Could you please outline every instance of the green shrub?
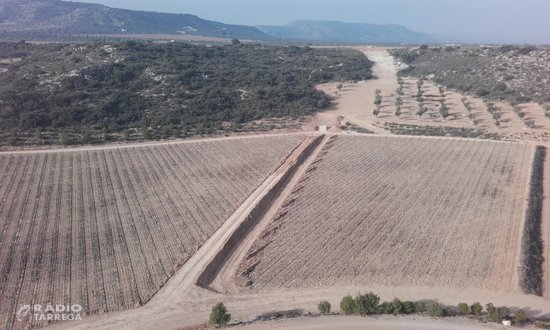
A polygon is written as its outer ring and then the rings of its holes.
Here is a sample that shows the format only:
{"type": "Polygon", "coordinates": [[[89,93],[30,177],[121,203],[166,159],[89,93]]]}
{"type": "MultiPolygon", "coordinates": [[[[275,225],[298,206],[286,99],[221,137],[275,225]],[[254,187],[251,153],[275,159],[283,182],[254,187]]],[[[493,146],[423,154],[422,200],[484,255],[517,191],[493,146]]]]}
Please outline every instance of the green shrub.
{"type": "Polygon", "coordinates": [[[354,305],[355,305],[353,297],[350,295],[346,295],[348,296],[343,297],[340,303],[340,308],[343,314],[348,315],[353,314],[354,310],[354,305]]]}
{"type": "Polygon", "coordinates": [[[458,306],[458,310],[461,315],[465,315],[469,314],[469,309],[467,304],[465,303],[459,303],[458,306]]]}
{"type": "Polygon", "coordinates": [[[395,297],[391,303],[391,304],[393,311],[394,314],[399,314],[403,313],[403,305],[400,299],[395,297]]]}
{"type": "Polygon", "coordinates": [[[433,317],[443,317],[444,315],[444,311],[443,306],[436,302],[435,302],[431,304],[428,309],[428,315],[432,316],[433,317]]]}
{"type": "Polygon", "coordinates": [[[331,310],[331,305],[328,301],[324,300],[318,304],[318,309],[321,314],[330,314],[331,310]]]}
{"type": "Polygon", "coordinates": [[[440,114],[444,119],[448,117],[449,115],[449,109],[445,104],[441,104],[439,111],[440,114]]]}
{"type": "Polygon", "coordinates": [[[482,312],[483,308],[481,304],[479,302],[475,302],[477,303],[472,304],[471,309],[472,314],[477,315],[475,316],[480,316],[482,312]]]}
{"type": "Polygon", "coordinates": [[[37,145],[42,145],[44,141],[43,142],[42,130],[39,128],[38,127],[35,131],[34,138],[34,143],[37,145]]]}
{"type": "Polygon", "coordinates": [[[403,313],[408,314],[414,313],[415,311],[415,304],[411,301],[405,301],[402,303],[403,309],[403,313]]]}
{"type": "Polygon", "coordinates": [[[414,309],[416,313],[424,313],[426,310],[426,304],[424,302],[418,301],[414,303],[414,309]]]}
{"type": "Polygon", "coordinates": [[[210,323],[216,326],[221,326],[225,325],[229,322],[231,318],[231,314],[227,312],[227,310],[224,304],[220,302],[218,303],[212,307],[212,310],[209,317],[210,323]]]}
{"type": "Polygon", "coordinates": [[[376,294],[370,292],[364,295],[358,294],[354,301],[354,313],[358,315],[364,315],[376,313],[378,310],[380,299],[376,294]]]}
{"type": "Polygon", "coordinates": [[[378,312],[381,313],[385,314],[389,314],[393,313],[393,309],[391,303],[387,302],[383,302],[383,303],[379,305],[378,312]]]}
{"type": "Polygon", "coordinates": [[[497,310],[492,303],[487,303],[485,307],[487,314],[488,320],[492,322],[499,322],[499,317],[497,313],[497,310]]]}
{"type": "Polygon", "coordinates": [[[519,309],[514,313],[514,317],[516,322],[522,323],[526,321],[527,321],[527,316],[524,310],[523,309],[519,309]]]}
{"type": "Polygon", "coordinates": [[[66,132],[61,132],[59,136],[59,143],[62,145],[68,145],[72,142],[69,136],[66,132]]]}
{"type": "Polygon", "coordinates": [[[90,131],[83,131],[81,139],[83,144],[90,144],[92,141],[92,135],[90,131]]]}
{"type": "Polygon", "coordinates": [[[500,306],[502,307],[498,307],[496,312],[498,321],[496,322],[500,322],[504,319],[509,317],[510,313],[510,312],[509,308],[505,306],[500,306]]]}
{"type": "Polygon", "coordinates": [[[12,135],[8,137],[8,144],[11,146],[16,146],[18,142],[17,136],[16,135],[12,135]]]}

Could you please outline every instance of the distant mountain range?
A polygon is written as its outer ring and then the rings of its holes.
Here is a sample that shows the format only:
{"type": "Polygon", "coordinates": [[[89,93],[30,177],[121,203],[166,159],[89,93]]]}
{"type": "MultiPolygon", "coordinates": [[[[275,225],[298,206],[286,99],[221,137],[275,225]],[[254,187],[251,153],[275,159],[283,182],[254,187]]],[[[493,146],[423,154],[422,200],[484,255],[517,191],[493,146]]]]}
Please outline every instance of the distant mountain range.
{"type": "Polygon", "coordinates": [[[254,27],[238,25],[230,25],[202,19],[196,16],[187,14],[174,14],[127,10],[111,8],[103,5],[55,0],[0,0],[0,36],[30,36],[53,35],[102,34],[184,34],[217,37],[265,40],[272,38],[254,27]]]}
{"type": "Polygon", "coordinates": [[[149,12],[111,8],[103,5],[55,0],[0,0],[0,39],[13,39],[17,38],[38,40],[42,39],[61,38],[71,35],[124,34],[173,34],[257,40],[287,40],[329,43],[432,43],[437,41],[429,35],[416,32],[400,25],[383,25],[347,23],[328,21],[297,21],[285,26],[263,26],[255,27],[240,25],[231,25],[203,19],[193,15],[149,12]]]}
{"type": "Polygon", "coordinates": [[[347,23],[332,21],[296,21],[286,26],[259,26],[258,28],[265,33],[277,38],[321,42],[358,43],[385,43],[389,44],[402,43],[431,43],[438,42],[434,38],[427,34],[419,33],[400,25],[381,25],[362,23],[347,23]]]}

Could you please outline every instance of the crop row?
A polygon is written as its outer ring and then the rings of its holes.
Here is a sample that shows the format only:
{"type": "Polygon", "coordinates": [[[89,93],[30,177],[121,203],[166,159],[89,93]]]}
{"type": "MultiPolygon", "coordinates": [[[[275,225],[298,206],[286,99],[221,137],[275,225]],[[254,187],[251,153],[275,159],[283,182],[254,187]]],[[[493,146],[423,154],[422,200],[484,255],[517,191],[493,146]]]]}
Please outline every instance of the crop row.
{"type": "Polygon", "coordinates": [[[68,152],[46,152],[0,155],[0,317],[0,329],[23,325],[12,318],[18,304],[80,304],[88,314],[134,307],[146,302],[223,222],[304,137],[290,136],[247,138],[223,141],[189,143],[133,148],[122,148],[68,152]]]}
{"type": "Polygon", "coordinates": [[[520,250],[519,245],[529,163],[533,148],[529,146],[479,141],[387,138],[383,137],[339,137],[308,173],[307,177],[286,204],[252,249],[242,268],[245,283],[257,289],[265,288],[360,284],[467,287],[512,291],[519,283],[514,283],[516,257],[520,250]]]}

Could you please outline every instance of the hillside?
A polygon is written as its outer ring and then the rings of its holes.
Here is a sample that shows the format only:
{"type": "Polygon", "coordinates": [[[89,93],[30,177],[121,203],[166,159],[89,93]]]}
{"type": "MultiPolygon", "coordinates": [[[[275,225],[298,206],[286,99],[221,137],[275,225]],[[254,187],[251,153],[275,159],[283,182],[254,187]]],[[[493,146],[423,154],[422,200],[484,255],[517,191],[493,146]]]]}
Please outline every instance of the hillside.
{"type": "Polygon", "coordinates": [[[495,101],[505,100],[514,105],[521,103],[533,101],[544,106],[546,110],[550,111],[550,56],[550,50],[542,47],[537,48],[529,46],[522,47],[506,45],[499,47],[440,47],[400,49],[393,50],[392,54],[399,60],[407,64],[407,68],[401,71],[401,75],[408,75],[416,77],[428,77],[440,84],[459,91],[495,101]]]}
{"type": "Polygon", "coordinates": [[[35,45],[24,43],[0,43],[0,69],[8,70],[0,74],[0,144],[46,143],[63,144],[101,142],[116,139],[129,140],[159,138],[241,130],[241,125],[257,120],[287,117],[296,118],[313,113],[328,106],[328,96],[314,88],[319,83],[333,81],[366,80],[371,77],[371,63],[360,51],[253,45],[197,46],[179,43],[153,44],[127,42],[115,44],[55,44],[35,45]],[[9,58],[19,60],[10,64],[9,58]]]}
{"type": "Polygon", "coordinates": [[[175,14],[138,11],[110,8],[102,5],[54,0],[21,0],[16,1],[6,0],[0,2],[0,38],[17,38],[30,39],[83,34],[184,34],[219,37],[268,40],[270,37],[253,27],[237,25],[229,25],[202,19],[196,16],[187,14],[175,14]]]}
{"type": "Polygon", "coordinates": [[[437,41],[434,38],[426,34],[415,32],[403,26],[397,25],[381,25],[362,23],[347,23],[331,21],[296,21],[286,26],[260,26],[257,28],[270,35],[278,38],[287,39],[304,40],[320,42],[357,43],[373,43],[396,44],[407,43],[411,44],[418,43],[432,43],[437,41]]]}

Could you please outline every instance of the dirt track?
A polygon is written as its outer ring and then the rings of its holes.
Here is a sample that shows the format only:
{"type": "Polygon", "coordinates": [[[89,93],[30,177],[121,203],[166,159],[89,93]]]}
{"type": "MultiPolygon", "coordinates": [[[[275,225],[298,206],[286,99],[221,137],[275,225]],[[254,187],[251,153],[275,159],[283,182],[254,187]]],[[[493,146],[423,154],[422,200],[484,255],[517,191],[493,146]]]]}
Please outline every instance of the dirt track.
{"type": "Polygon", "coordinates": [[[225,293],[235,293],[239,291],[238,285],[235,285],[235,276],[238,270],[239,265],[261,233],[264,229],[276,215],[276,213],[281,207],[283,203],[291,193],[293,188],[300,179],[322,148],[329,137],[324,136],[321,141],[319,137],[320,146],[317,142],[308,145],[302,144],[303,148],[299,148],[295,150],[296,154],[291,156],[296,166],[288,171],[288,175],[283,178],[280,183],[280,188],[274,189],[273,194],[266,197],[265,205],[260,205],[262,209],[258,213],[253,216],[255,225],[247,235],[239,235],[238,241],[231,248],[231,253],[225,257],[219,265],[220,269],[214,273],[215,278],[209,283],[214,290],[225,293]]]}
{"type": "Polygon", "coordinates": [[[285,329],[289,330],[316,329],[346,329],[350,330],[355,329],[384,330],[430,329],[465,330],[477,330],[501,328],[500,326],[484,324],[471,320],[461,319],[443,319],[439,320],[431,318],[414,316],[402,317],[376,317],[378,318],[350,316],[346,317],[338,316],[329,316],[325,317],[305,318],[269,321],[246,326],[238,326],[237,329],[285,329]]]}

